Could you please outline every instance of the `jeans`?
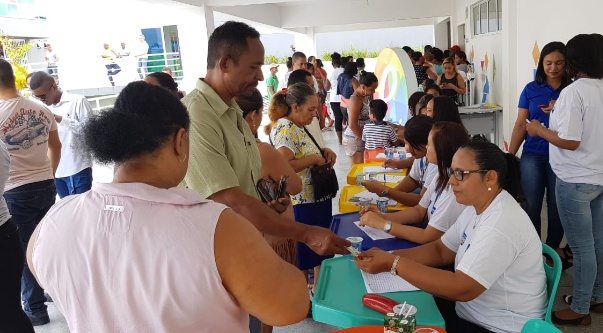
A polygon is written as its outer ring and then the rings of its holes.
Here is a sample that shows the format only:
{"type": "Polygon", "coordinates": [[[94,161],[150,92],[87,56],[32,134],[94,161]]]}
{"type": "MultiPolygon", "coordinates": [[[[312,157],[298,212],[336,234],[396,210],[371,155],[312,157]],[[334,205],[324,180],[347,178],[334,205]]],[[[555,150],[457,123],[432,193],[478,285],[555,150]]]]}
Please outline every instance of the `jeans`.
{"type": "Polygon", "coordinates": [[[522,189],[525,195],[526,201],[526,205],[524,208],[540,237],[541,231],[541,218],[542,204],[546,189],[547,212],[548,218],[548,230],[546,240],[546,244],[552,247],[553,249],[558,248],[562,240],[564,233],[561,223],[557,206],[555,193],[556,175],[552,170],[549,161],[550,156],[524,152],[521,157],[520,161],[521,179],[522,189]]]}
{"type": "MultiPolygon", "coordinates": [[[[54,179],[47,180],[23,185],[5,192],[4,195],[12,219],[19,229],[22,243],[25,249],[34,230],[38,224],[55,202],[56,195],[56,191],[54,179]]],[[[25,262],[21,282],[21,294],[25,313],[31,317],[39,317],[47,314],[47,306],[44,304],[46,300],[43,289],[39,286],[25,262]]]]}
{"type": "Polygon", "coordinates": [[[0,332],[15,333],[25,332],[30,333],[34,332],[33,326],[25,314],[22,308],[20,298],[20,292],[21,288],[20,283],[23,271],[23,264],[25,260],[25,255],[18,228],[11,219],[0,226],[0,267],[2,267],[2,274],[0,274],[0,315],[0,332]]]}
{"type": "Polygon", "coordinates": [[[138,60],[137,67],[137,71],[141,80],[146,76],[147,70],[147,63],[148,59],[146,58],[139,58],[138,60]]]}
{"type": "Polygon", "coordinates": [[[574,312],[581,314],[588,314],[591,299],[598,303],[603,302],[603,186],[577,183],[568,183],[557,178],[556,190],[557,202],[562,223],[566,233],[568,243],[572,249],[574,260],[574,287],[571,308],[574,312]]]}
{"type": "Polygon", "coordinates": [[[69,195],[78,194],[84,193],[91,189],[92,183],[92,168],[86,168],[71,176],[58,178],[55,179],[56,186],[56,190],[58,194],[61,199],[69,195]]]}

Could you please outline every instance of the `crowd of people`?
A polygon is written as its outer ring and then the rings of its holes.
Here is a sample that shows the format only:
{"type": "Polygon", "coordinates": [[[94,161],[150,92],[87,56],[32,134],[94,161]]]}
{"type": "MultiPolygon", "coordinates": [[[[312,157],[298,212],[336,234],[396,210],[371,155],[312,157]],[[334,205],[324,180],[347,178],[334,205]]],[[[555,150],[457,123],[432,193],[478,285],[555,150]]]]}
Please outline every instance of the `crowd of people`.
{"type": "MultiPolygon", "coordinates": [[[[374,73],[365,71],[363,60],[332,55],[333,73],[325,73],[318,59],[295,51],[283,84],[275,76],[278,66],[270,65],[267,143],[257,139],[265,105],[256,84],[263,79],[264,49],[257,31],[245,23],[230,21],[216,28],[208,40],[207,73],[185,97],[168,73],[153,73],[125,86],[112,107],[94,115],[84,97],[63,91],[48,72],[33,72],[28,83],[36,101],[19,95],[10,63],[0,59],[0,180],[4,194],[0,201],[1,273],[0,330],[8,332],[33,332],[33,326],[49,323],[45,301],[51,297],[73,331],[195,332],[200,331],[249,330],[250,321],[261,321],[261,332],[272,332],[272,327],[296,323],[307,316],[313,289],[308,272],[318,279],[322,260],[347,252],[350,242],[329,231],[333,196],[321,194],[312,170],[319,166],[334,167],[338,157],[322,138],[328,98],[338,139],[351,164],[362,163],[364,150],[404,145],[411,158],[385,161],[385,167],[410,168],[409,174],[393,189],[373,180],[361,183],[367,190],[410,207],[406,211],[382,214],[374,206],[362,209],[360,223],[422,245],[390,253],[373,248],[353,258],[359,269],[370,273],[389,272],[434,295],[449,332],[519,332],[528,319],[543,318],[548,301],[540,238],[541,204],[546,190],[549,224],[546,243],[557,249],[567,266],[574,265],[574,294],[564,297],[570,308],[553,313],[553,322],[566,325],[591,325],[590,311],[603,312],[602,268],[603,264],[603,156],[597,146],[603,139],[597,128],[603,109],[603,35],[577,35],[566,44],[554,41],[543,48],[534,82],[527,84],[519,100],[519,112],[508,154],[492,143],[470,138],[460,118],[456,98],[466,90],[459,71],[468,66],[463,52],[453,47],[453,58],[434,47],[416,60],[433,81],[409,99],[410,118],[403,127],[386,123],[387,103],[372,97],[379,83],[374,73]],[[114,165],[113,183],[92,185],[91,161],[114,165]],[[569,247],[559,248],[565,230],[569,247]],[[522,159],[515,157],[523,143],[522,159]]],[[[417,58],[417,53],[410,48],[408,57],[417,58]]]]}

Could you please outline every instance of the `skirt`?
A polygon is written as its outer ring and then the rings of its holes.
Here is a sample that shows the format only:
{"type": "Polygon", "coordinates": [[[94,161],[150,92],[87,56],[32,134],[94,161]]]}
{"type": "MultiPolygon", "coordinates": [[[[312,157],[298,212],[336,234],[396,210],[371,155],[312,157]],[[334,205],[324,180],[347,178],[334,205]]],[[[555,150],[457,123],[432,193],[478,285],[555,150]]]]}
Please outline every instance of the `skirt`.
{"type": "MultiPolygon", "coordinates": [[[[325,228],[329,228],[332,218],[332,200],[325,200],[327,201],[294,205],[293,207],[295,219],[296,221],[307,225],[318,226],[325,228]]],[[[322,261],[333,257],[332,255],[326,256],[322,256],[317,254],[304,243],[298,242],[297,245],[297,264],[299,269],[304,270],[310,269],[320,265],[322,261]]]]}

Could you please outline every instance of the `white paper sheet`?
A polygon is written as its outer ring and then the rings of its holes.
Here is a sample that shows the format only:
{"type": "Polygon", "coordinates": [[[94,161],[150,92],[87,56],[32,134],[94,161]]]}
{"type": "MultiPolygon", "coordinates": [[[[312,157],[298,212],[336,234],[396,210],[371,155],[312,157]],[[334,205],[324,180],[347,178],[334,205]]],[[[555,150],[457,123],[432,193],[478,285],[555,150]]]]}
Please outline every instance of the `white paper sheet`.
{"type": "Polygon", "coordinates": [[[360,221],[358,221],[354,222],[354,224],[373,240],[378,240],[394,238],[394,236],[387,233],[382,230],[381,230],[366,226],[361,226],[359,225],[360,221]]]}
{"type": "Polygon", "coordinates": [[[363,168],[363,172],[368,173],[370,172],[375,173],[386,172],[391,173],[402,172],[402,169],[397,169],[385,168],[381,166],[366,166],[363,168]]]}
{"type": "Polygon", "coordinates": [[[410,291],[420,290],[402,278],[398,276],[393,275],[388,272],[384,272],[376,274],[372,274],[361,271],[365,286],[368,293],[385,293],[389,292],[410,291]]]}
{"type": "MultiPolygon", "coordinates": [[[[349,199],[358,198],[366,198],[371,199],[371,203],[373,204],[377,204],[377,203],[376,199],[380,197],[376,194],[368,191],[364,191],[355,195],[351,198],[349,199]]],[[[396,206],[397,204],[398,203],[394,200],[389,199],[391,200],[388,201],[388,206],[396,206]]],[[[358,202],[358,200],[348,200],[351,202],[358,202]]]]}

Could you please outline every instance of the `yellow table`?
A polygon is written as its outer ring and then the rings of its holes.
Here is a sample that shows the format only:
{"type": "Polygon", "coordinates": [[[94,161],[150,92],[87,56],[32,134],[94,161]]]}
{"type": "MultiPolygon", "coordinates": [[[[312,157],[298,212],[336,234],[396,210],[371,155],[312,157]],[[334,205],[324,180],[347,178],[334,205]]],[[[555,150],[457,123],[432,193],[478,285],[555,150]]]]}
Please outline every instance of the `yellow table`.
{"type": "MultiPolygon", "coordinates": [[[[347,183],[350,185],[356,185],[356,174],[364,172],[364,167],[381,167],[383,162],[373,162],[369,163],[354,164],[348,173],[347,178],[347,183]]],[[[404,169],[406,170],[395,172],[391,172],[385,171],[384,174],[388,175],[399,176],[406,176],[408,170],[404,169]]],[[[389,187],[393,187],[396,183],[387,183],[389,187]]],[[[379,173],[382,177],[383,173],[379,173]]]]}
{"type": "MultiPolygon", "coordinates": [[[[366,190],[366,188],[353,185],[346,185],[340,190],[339,205],[339,209],[340,213],[358,212],[360,208],[356,204],[348,201],[353,196],[366,190]]],[[[388,210],[396,211],[403,210],[409,208],[399,203],[395,206],[390,206],[388,210]]],[[[386,185],[393,188],[395,184],[386,183],[386,185]]]]}

